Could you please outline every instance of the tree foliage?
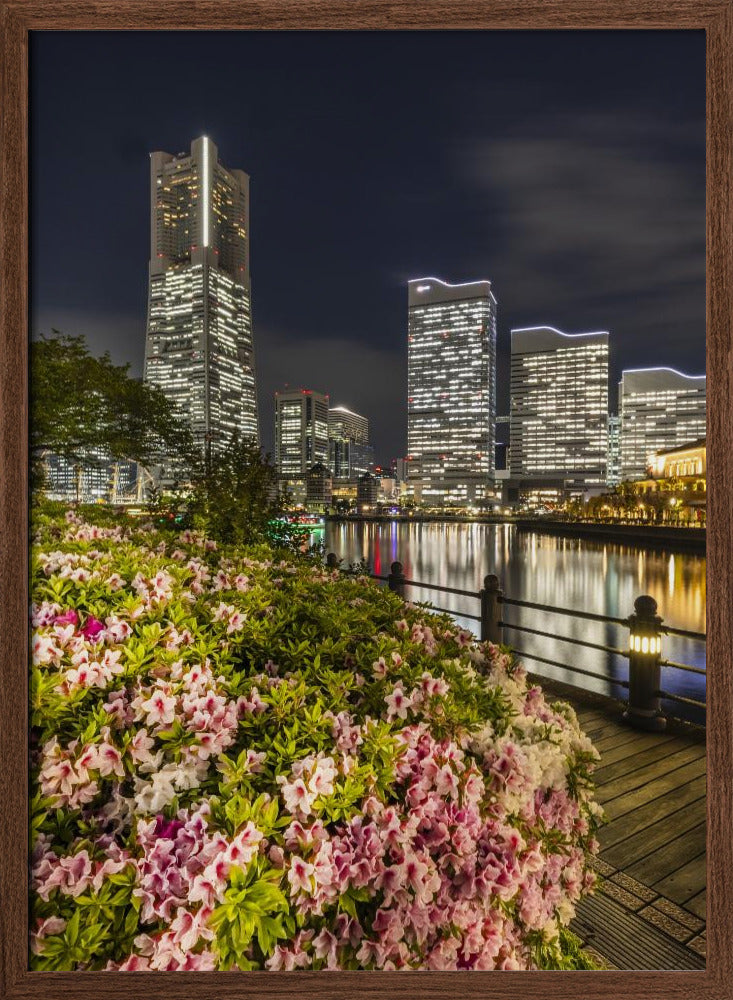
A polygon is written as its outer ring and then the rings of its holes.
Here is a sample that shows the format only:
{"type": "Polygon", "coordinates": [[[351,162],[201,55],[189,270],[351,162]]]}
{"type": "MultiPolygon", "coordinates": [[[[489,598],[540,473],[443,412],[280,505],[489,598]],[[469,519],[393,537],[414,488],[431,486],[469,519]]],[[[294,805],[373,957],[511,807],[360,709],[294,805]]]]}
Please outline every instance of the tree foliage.
{"type": "Polygon", "coordinates": [[[132,460],[149,466],[162,451],[187,457],[193,453],[191,434],[186,422],[177,415],[171,403],[159,389],[131,376],[129,364],[115,365],[107,352],[98,358],[90,354],[83,336],[67,336],[55,330],[52,336],[33,341],[31,345],[31,413],[30,440],[31,458],[37,472],[44,452],[51,452],[79,465],[88,466],[104,461],[132,460]]]}
{"type": "Polygon", "coordinates": [[[194,526],[202,528],[212,537],[223,542],[248,544],[272,538],[272,523],[284,510],[284,497],[278,489],[277,471],[268,456],[264,456],[259,446],[249,439],[240,439],[236,434],[226,448],[201,455],[195,464],[192,476],[192,489],[185,502],[194,526]]]}

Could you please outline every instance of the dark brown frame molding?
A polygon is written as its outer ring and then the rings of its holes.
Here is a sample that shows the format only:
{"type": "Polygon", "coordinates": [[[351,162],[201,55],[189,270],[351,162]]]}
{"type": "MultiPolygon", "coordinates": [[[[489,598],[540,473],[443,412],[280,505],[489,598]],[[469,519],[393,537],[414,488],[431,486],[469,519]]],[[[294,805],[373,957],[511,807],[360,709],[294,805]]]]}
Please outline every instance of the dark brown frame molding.
{"type": "Polygon", "coordinates": [[[0,747],[0,997],[15,998],[210,998],[310,996],[316,998],[419,996],[425,1000],[442,1000],[447,996],[471,998],[619,998],[714,1000],[733,997],[733,564],[733,274],[733,0],[386,0],[0,0],[2,97],[0,180],[0,747]],[[268,973],[30,973],[27,967],[27,750],[28,574],[27,491],[28,351],[28,32],[34,30],[222,30],[592,29],[705,29],[707,52],[707,348],[709,444],[708,599],[709,680],[708,685],[708,882],[707,967],[705,972],[467,973],[290,972],[268,973]]]}

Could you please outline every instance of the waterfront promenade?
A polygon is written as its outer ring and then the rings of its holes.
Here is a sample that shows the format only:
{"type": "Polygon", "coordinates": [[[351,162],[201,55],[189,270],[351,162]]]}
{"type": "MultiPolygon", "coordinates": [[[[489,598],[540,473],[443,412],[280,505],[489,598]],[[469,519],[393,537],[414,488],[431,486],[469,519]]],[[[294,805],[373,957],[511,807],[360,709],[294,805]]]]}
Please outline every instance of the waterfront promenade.
{"type": "Polygon", "coordinates": [[[621,704],[613,705],[607,700],[581,701],[539,679],[549,693],[573,702],[583,728],[602,756],[596,771],[597,798],[606,812],[607,822],[598,834],[602,849],[595,864],[602,881],[598,892],[580,905],[572,929],[605,967],[629,970],[684,970],[705,968],[706,929],[706,781],[705,730],[673,723],[665,733],[642,733],[627,726],[621,718],[621,704]]]}

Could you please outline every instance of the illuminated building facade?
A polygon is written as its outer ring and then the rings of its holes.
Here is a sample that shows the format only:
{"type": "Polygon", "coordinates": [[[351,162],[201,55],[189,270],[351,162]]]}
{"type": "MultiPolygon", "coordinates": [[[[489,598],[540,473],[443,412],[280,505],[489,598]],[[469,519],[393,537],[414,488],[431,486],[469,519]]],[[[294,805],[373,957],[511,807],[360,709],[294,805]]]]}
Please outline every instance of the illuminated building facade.
{"type": "Polygon", "coordinates": [[[494,476],[496,389],[496,339],[497,305],[489,280],[452,285],[436,278],[422,278],[408,282],[408,437],[407,480],[416,501],[429,506],[464,505],[482,502],[490,495],[494,476]]]}
{"type": "Polygon", "coordinates": [[[612,487],[617,486],[621,480],[620,426],[621,422],[621,416],[610,414],[608,420],[608,453],[607,476],[607,486],[612,487]]]}
{"type": "Polygon", "coordinates": [[[335,479],[356,479],[369,470],[373,463],[373,450],[369,443],[369,423],[367,418],[353,412],[342,406],[329,408],[328,419],[329,451],[329,464],[335,479]]]}
{"type": "Polygon", "coordinates": [[[236,432],[242,438],[259,440],[250,293],[249,212],[249,177],[242,170],[228,170],[219,162],[216,144],[204,136],[192,142],[189,154],[151,153],[151,238],[145,379],[161,389],[188,420],[199,445],[224,450],[236,432]]]}
{"type": "Polygon", "coordinates": [[[308,470],[315,464],[328,464],[329,426],[329,397],[324,394],[304,389],[275,392],[275,417],[276,465],[282,481],[305,481],[308,470]]]}
{"type": "Polygon", "coordinates": [[[607,477],[609,337],[606,331],[569,335],[550,327],[514,328],[511,333],[510,471],[512,479],[528,484],[534,481],[538,488],[555,483],[560,494],[604,486],[607,477]]]}
{"type": "Polygon", "coordinates": [[[626,480],[645,479],[657,452],[685,445],[706,435],[706,377],[686,375],[670,368],[655,368],[624,370],[619,385],[619,400],[621,423],[621,479],[626,480]]]}
{"type": "Polygon", "coordinates": [[[44,458],[44,494],[48,499],[53,500],[87,503],[107,502],[117,504],[136,502],[138,490],[138,463],[127,461],[113,462],[102,449],[94,449],[85,455],[83,462],[75,463],[57,454],[49,453],[44,458]]]}

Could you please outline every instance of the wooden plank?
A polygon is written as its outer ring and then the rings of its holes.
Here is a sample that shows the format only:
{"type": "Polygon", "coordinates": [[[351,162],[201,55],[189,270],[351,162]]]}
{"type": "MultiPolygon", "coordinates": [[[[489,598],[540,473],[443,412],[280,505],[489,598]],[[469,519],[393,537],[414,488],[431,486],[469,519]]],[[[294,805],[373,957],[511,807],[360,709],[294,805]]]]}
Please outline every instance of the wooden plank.
{"type": "Polygon", "coordinates": [[[644,805],[634,808],[627,813],[612,820],[599,831],[599,839],[603,848],[614,844],[632,835],[637,835],[647,827],[664,818],[671,816],[681,807],[706,795],[706,780],[704,776],[699,777],[675,788],[644,805]]]}
{"type": "Polygon", "coordinates": [[[582,709],[574,706],[576,713],[579,720],[584,727],[595,723],[599,721],[604,724],[611,720],[608,712],[602,709],[594,708],[582,709]]]}
{"type": "Polygon", "coordinates": [[[704,757],[692,761],[665,774],[653,781],[636,788],[626,794],[617,796],[605,804],[604,809],[609,820],[615,819],[653,801],[668,792],[677,789],[682,785],[695,778],[704,776],[706,771],[706,762],[704,757]]]}
{"type": "Polygon", "coordinates": [[[605,896],[603,892],[596,892],[578,905],[576,918],[571,922],[571,929],[620,970],[677,970],[705,968],[705,959],[684,946],[638,915],[626,909],[618,902],[605,896]]]}
{"type": "Polygon", "coordinates": [[[685,908],[689,910],[702,919],[707,921],[706,896],[706,890],[702,891],[685,902],[685,908]]]}
{"type": "MultiPolygon", "coordinates": [[[[624,868],[626,873],[652,887],[659,881],[674,873],[679,869],[706,851],[706,823],[702,822],[692,829],[681,834],[662,848],[651,852],[637,862],[624,868]]],[[[670,819],[671,824],[676,824],[676,815],[670,819]]],[[[646,842],[646,835],[642,838],[646,842]]]]}
{"type": "Polygon", "coordinates": [[[624,796],[642,787],[646,787],[652,790],[659,781],[666,778],[673,779],[676,772],[685,765],[693,763],[701,764],[704,770],[706,762],[704,753],[699,746],[693,744],[682,748],[666,757],[639,768],[631,769],[610,781],[599,786],[596,793],[596,799],[603,804],[624,796]]]}
{"type": "Polygon", "coordinates": [[[628,756],[614,761],[607,761],[603,758],[600,765],[594,773],[594,780],[597,785],[604,784],[629,771],[647,765],[665,757],[672,753],[689,745],[683,739],[674,739],[663,744],[656,743],[644,749],[640,749],[628,756]]]}
{"type": "Polygon", "coordinates": [[[603,851],[603,859],[615,867],[624,870],[652,852],[659,850],[677,837],[706,820],[706,797],[703,796],[676,811],[672,814],[645,828],[634,830],[630,836],[603,851]]]}
{"type": "Polygon", "coordinates": [[[593,739],[592,742],[601,755],[614,747],[623,745],[631,742],[635,739],[639,738],[639,734],[629,730],[614,726],[604,738],[593,739]]]}
{"type": "Polygon", "coordinates": [[[706,870],[706,855],[704,852],[652,886],[660,894],[682,905],[706,888],[707,875],[706,870]]]}
{"type": "Polygon", "coordinates": [[[599,768],[634,755],[647,749],[668,746],[672,741],[672,737],[653,734],[637,734],[636,740],[623,742],[610,747],[601,749],[601,759],[598,766],[599,768]]]}

